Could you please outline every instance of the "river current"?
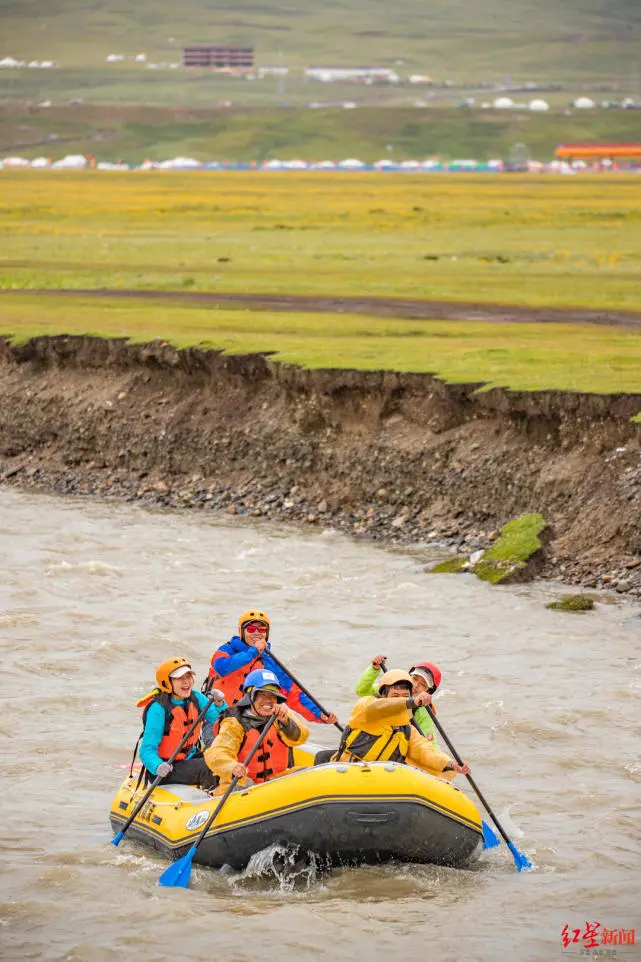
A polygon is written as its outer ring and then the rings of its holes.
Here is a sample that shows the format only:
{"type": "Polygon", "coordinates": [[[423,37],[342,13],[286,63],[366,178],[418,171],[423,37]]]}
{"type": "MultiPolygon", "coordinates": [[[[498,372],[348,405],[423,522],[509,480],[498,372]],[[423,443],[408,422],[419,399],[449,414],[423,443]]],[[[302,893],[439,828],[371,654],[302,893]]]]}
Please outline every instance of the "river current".
{"type": "MultiPolygon", "coordinates": [[[[123,504],[68,499],[0,488],[0,640],[2,644],[3,711],[0,957],[5,960],[65,960],[69,962],[220,960],[227,962],[373,962],[401,958],[452,960],[563,960],[586,951],[586,923],[599,923],[599,950],[622,962],[641,958],[641,833],[639,819],[641,720],[641,620],[638,606],[606,593],[590,615],[547,611],[544,604],[566,590],[549,582],[495,589],[469,576],[427,576],[424,564],[438,549],[419,548],[394,551],[319,530],[301,530],[193,512],[149,511],[123,504]],[[406,667],[421,658],[437,662],[445,675],[437,701],[440,720],[515,842],[536,863],[533,872],[518,874],[506,846],[486,852],[470,870],[404,865],[323,871],[310,860],[265,850],[241,873],[195,867],[189,891],[157,886],[164,860],[125,839],[117,850],[110,844],[109,807],[141,727],[135,701],[153,686],[156,663],[175,654],[191,660],[201,681],[213,649],[233,634],[239,612],[258,605],[271,614],[273,650],[344,723],[355,700],[353,685],[373,654],[386,654],[390,666],[406,667]],[[636,945],[601,943],[603,930],[636,930],[636,945]],[[580,929],[579,941],[563,948],[562,929],[580,929]]],[[[335,730],[313,725],[313,741],[332,746],[335,730]]]]}

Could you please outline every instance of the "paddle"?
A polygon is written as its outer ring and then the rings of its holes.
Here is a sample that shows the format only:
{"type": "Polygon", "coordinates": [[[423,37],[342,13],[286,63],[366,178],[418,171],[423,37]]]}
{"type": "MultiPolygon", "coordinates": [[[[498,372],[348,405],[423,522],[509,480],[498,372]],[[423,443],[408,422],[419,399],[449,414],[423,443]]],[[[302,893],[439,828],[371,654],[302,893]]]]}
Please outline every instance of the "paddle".
{"type": "MultiPolygon", "coordinates": [[[[500,841],[489,825],[482,819],[482,827],[485,849],[493,848],[499,845],[500,841]]],[[[427,710],[453,755],[455,760],[458,764],[462,765],[463,763],[442,728],[430,706],[427,706],[427,710]]],[[[466,776],[480,800],[481,800],[489,814],[494,817],[491,811],[485,802],[474,782],[471,776],[466,776]]],[[[411,722],[421,735],[424,735],[414,717],[411,722]]],[[[387,672],[387,665],[383,661],[380,666],[382,672],[387,672]]]]}
{"type": "MultiPolygon", "coordinates": [[[[268,650],[267,654],[280,669],[285,672],[295,685],[315,704],[322,714],[326,715],[330,714],[321,704],[279,660],[272,652],[271,650],[268,650]]],[[[339,722],[334,722],[339,731],[343,732],[343,726],[341,726],[339,722]]]]}
{"type": "MultiPolygon", "coordinates": [[[[201,831],[195,842],[184,856],[170,865],[161,875],[158,883],[167,887],[188,887],[191,873],[191,866],[194,855],[214,821],[220,811],[240,780],[240,776],[235,776],[201,831]]],[[[275,715],[272,715],[262,731],[259,737],[243,763],[247,766],[261,745],[275,720],[275,715]]]]}
{"type": "MultiPolygon", "coordinates": [[[[163,775],[157,775],[154,779],[150,786],[134,809],[122,828],[112,840],[112,844],[117,847],[132,823],[142,808],[149,798],[152,792],[162,780],[163,775]]],[[[172,765],[176,757],[181,751],[184,745],[196,727],[202,720],[204,716],[214,702],[218,693],[209,698],[206,705],[184,735],[178,746],[166,762],[172,765]]]]}
{"type": "MultiPolygon", "coordinates": [[[[516,866],[519,871],[530,869],[534,866],[528,856],[518,850],[515,845],[509,838],[471,775],[466,775],[468,781],[499,831],[511,852],[516,866]]],[[[429,704],[426,709],[444,741],[458,764],[463,764],[462,760],[455,749],[429,704]]],[[[501,844],[493,831],[483,822],[483,832],[486,849],[501,844]],[[487,834],[489,832],[489,841],[487,834]]]]}

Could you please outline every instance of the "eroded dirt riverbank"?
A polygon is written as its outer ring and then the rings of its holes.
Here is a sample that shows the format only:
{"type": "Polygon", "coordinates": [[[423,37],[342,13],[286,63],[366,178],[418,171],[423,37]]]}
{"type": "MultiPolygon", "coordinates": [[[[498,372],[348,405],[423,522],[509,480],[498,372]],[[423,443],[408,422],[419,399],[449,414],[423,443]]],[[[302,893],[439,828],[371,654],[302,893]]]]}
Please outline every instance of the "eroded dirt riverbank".
{"type": "Polygon", "coordinates": [[[524,393],[495,390],[476,395],[477,385],[446,385],[427,374],[342,371],[307,371],[275,363],[262,356],[224,356],[215,351],[177,350],[165,344],[137,345],[86,337],[40,338],[18,348],[0,341],[0,478],[8,483],[171,506],[182,506],[334,527],[385,542],[443,541],[467,551],[488,545],[505,522],[526,511],[542,511],[553,527],[541,574],[592,587],[611,587],[641,598],[641,426],[629,420],[641,407],[640,396],[605,396],[544,392],[524,393]]]}

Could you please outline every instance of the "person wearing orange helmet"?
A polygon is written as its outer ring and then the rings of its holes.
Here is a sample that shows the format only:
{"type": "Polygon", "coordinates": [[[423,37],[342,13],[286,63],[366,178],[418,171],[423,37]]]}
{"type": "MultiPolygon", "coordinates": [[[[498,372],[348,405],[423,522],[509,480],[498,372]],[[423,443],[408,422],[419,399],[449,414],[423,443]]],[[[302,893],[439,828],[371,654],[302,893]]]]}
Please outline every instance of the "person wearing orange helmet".
{"type": "Polygon", "coordinates": [[[411,724],[413,711],[428,704],[430,696],[427,691],[413,695],[413,679],[409,673],[400,669],[390,669],[380,677],[378,695],[369,695],[361,698],[355,706],[343,734],[338,751],[334,757],[335,761],[387,761],[407,763],[435,775],[443,776],[447,772],[470,774],[469,765],[459,765],[438,749],[411,724]]]}
{"type": "MultiPolygon", "coordinates": [[[[208,699],[202,694],[193,690],[195,678],[191,665],[183,658],[172,658],[161,663],[156,670],[157,688],[138,701],[137,706],[143,709],[143,723],[144,727],[140,749],[140,759],[148,778],[162,775],[162,783],[179,783],[196,785],[206,790],[215,788],[217,781],[206,764],[199,750],[201,723],[196,726],[171,765],[168,761],[193,723],[207,705],[208,699]]],[[[216,696],[203,718],[213,725],[223,710],[228,707],[222,692],[212,688],[210,695],[216,696]]]]}
{"type": "Polygon", "coordinates": [[[338,720],[334,714],[325,715],[310,698],[305,695],[285,672],[269,655],[270,618],[262,609],[254,608],[242,613],[238,622],[238,633],[214,652],[211,661],[208,676],[202,688],[205,695],[213,685],[222,690],[228,702],[231,706],[243,697],[243,687],[246,679],[253,670],[263,669],[274,672],[285,695],[288,706],[307,720],[314,722],[333,724],[338,720]]]}
{"type": "MultiPolygon", "coordinates": [[[[430,662],[418,662],[408,670],[412,680],[412,686],[413,694],[417,695],[426,692],[430,697],[426,704],[431,706],[433,711],[436,711],[432,698],[441,683],[442,675],[439,667],[430,662]]],[[[355,688],[356,694],[362,697],[369,695],[375,695],[378,691],[379,682],[378,678],[387,657],[383,655],[377,655],[372,660],[371,664],[360,677],[355,688]]],[[[420,729],[422,734],[438,748],[434,724],[425,705],[416,709],[413,716],[420,729]]]]}

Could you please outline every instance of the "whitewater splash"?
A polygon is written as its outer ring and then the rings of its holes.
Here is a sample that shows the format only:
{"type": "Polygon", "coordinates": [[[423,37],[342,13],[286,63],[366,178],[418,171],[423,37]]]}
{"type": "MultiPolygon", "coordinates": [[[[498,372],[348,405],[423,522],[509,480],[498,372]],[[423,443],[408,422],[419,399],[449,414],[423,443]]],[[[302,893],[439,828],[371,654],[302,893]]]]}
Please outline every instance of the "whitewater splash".
{"type": "Polygon", "coordinates": [[[264,888],[266,883],[272,893],[276,882],[276,891],[281,894],[291,894],[297,891],[306,891],[321,882],[324,874],[330,869],[326,859],[317,853],[309,851],[301,852],[299,846],[275,843],[255,853],[244,870],[236,872],[226,865],[221,871],[228,879],[231,889],[240,895],[245,895],[249,888],[264,888]]]}

